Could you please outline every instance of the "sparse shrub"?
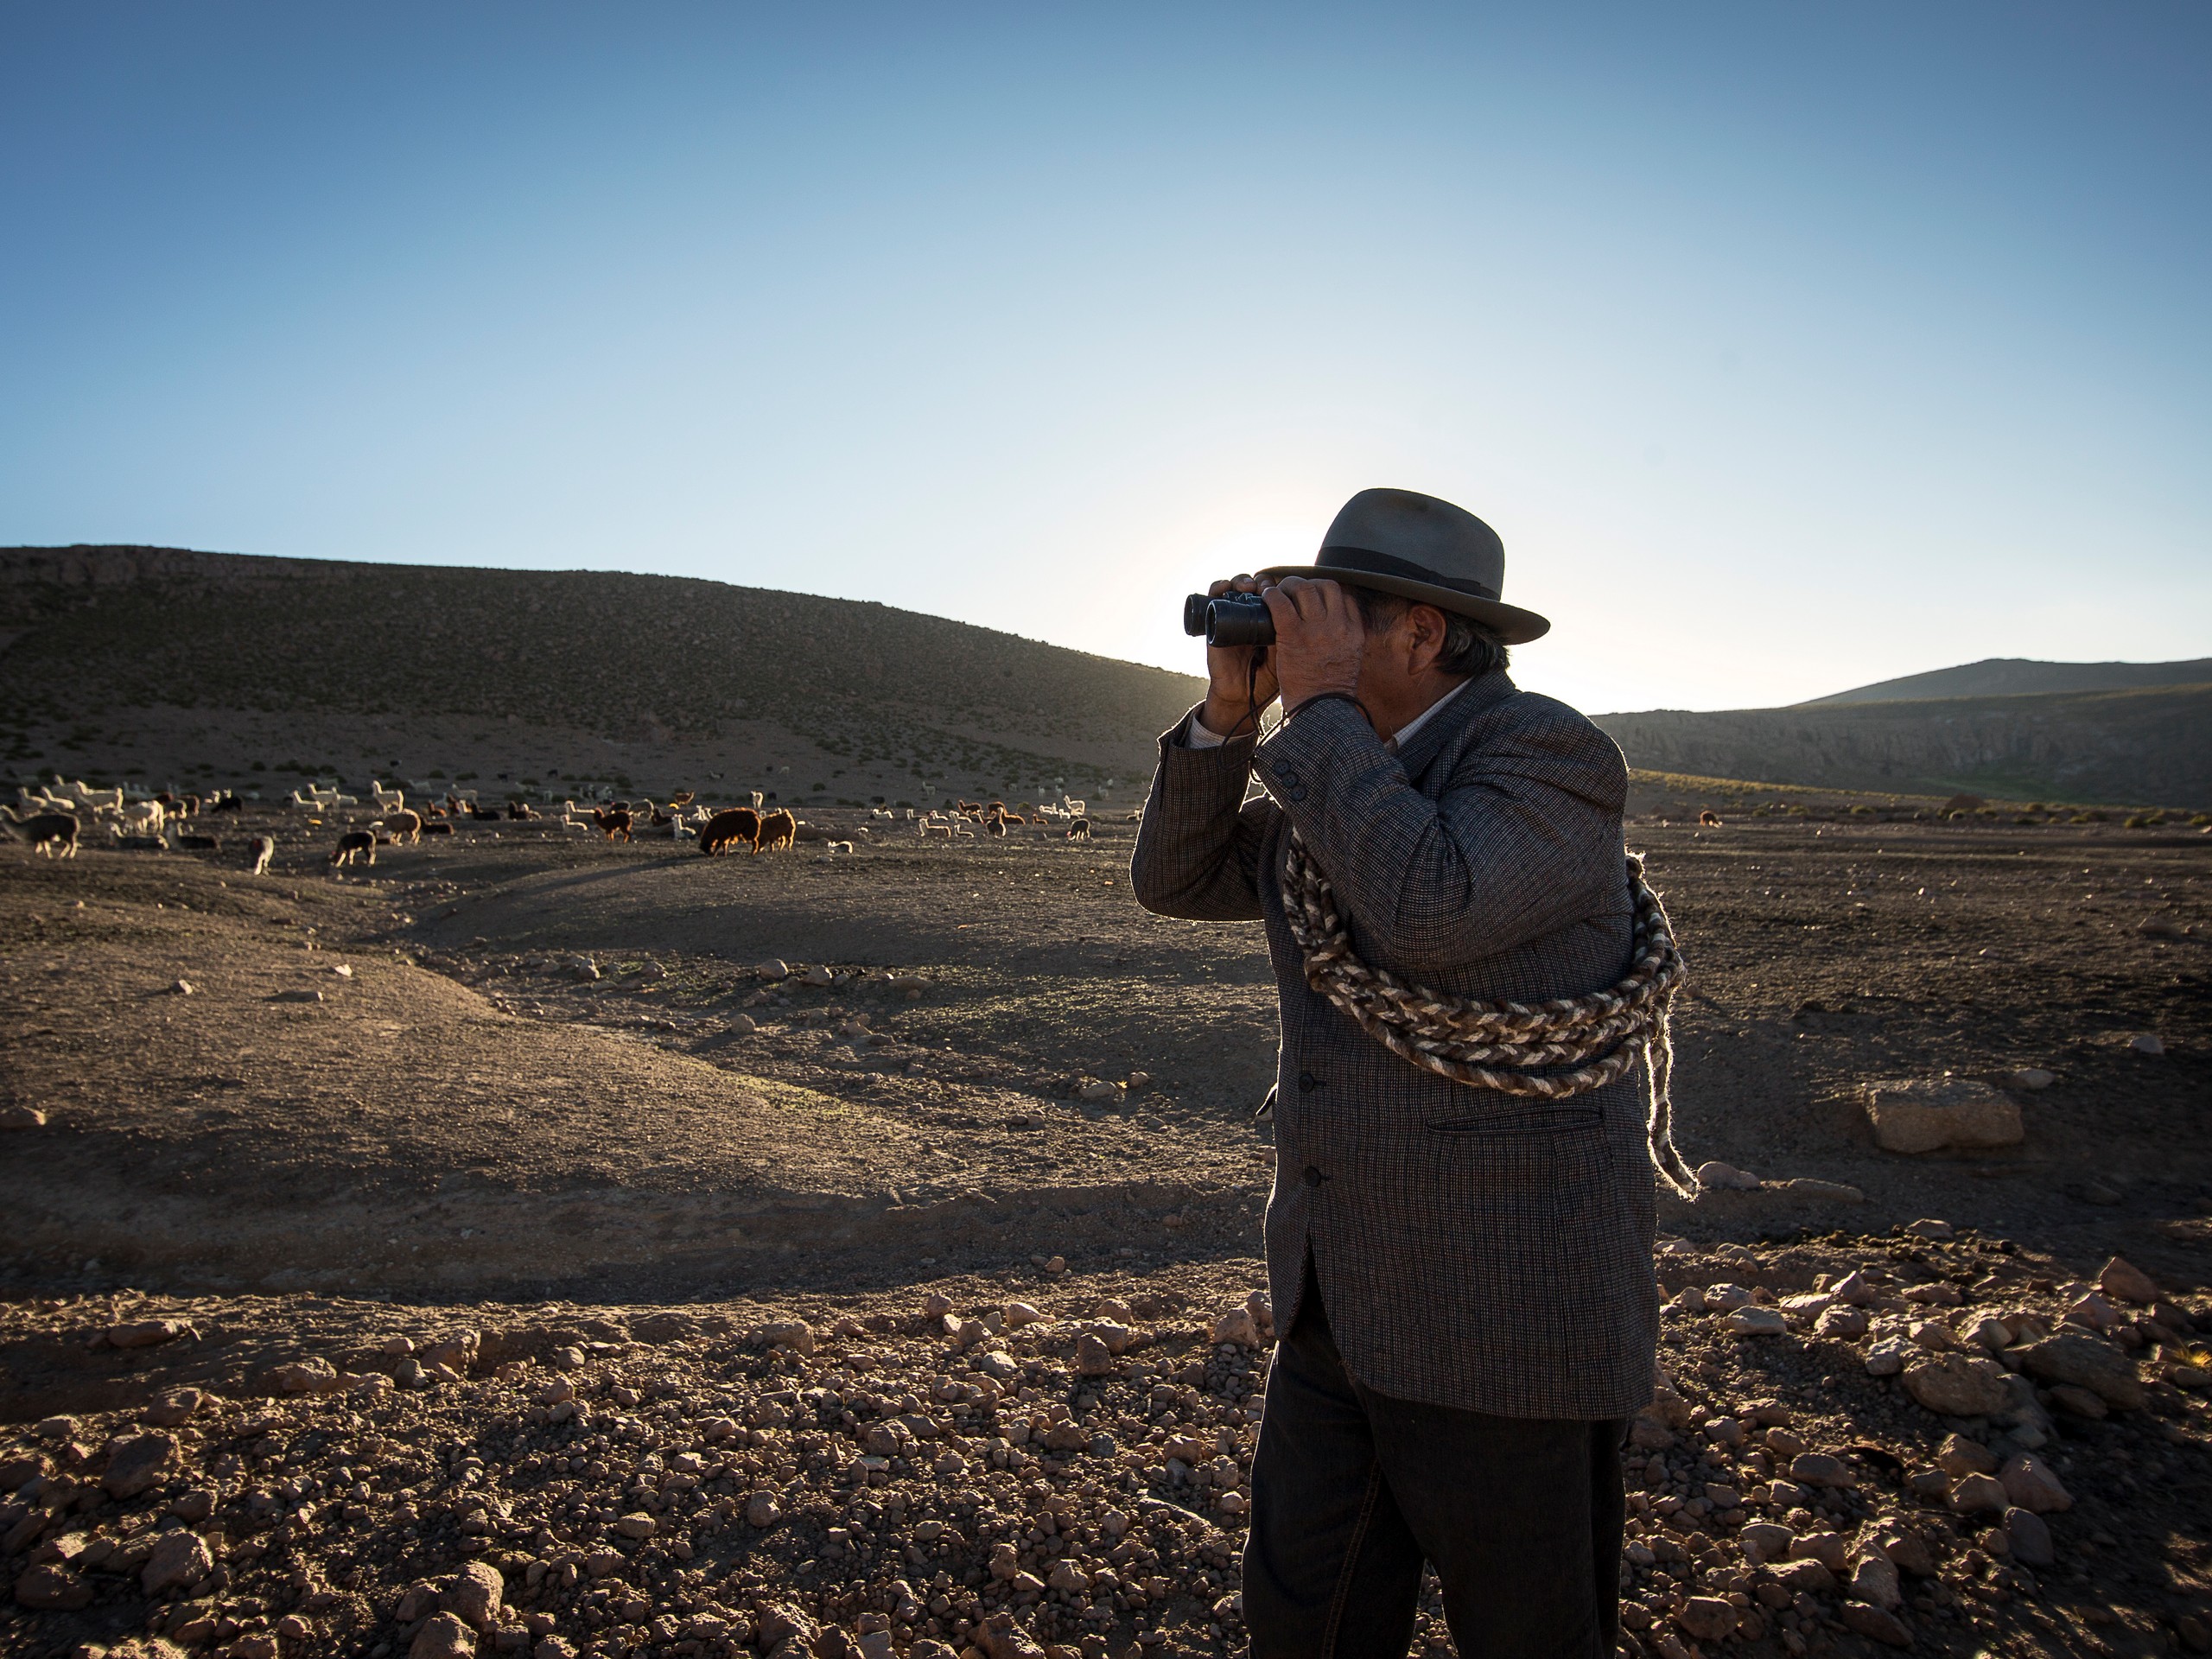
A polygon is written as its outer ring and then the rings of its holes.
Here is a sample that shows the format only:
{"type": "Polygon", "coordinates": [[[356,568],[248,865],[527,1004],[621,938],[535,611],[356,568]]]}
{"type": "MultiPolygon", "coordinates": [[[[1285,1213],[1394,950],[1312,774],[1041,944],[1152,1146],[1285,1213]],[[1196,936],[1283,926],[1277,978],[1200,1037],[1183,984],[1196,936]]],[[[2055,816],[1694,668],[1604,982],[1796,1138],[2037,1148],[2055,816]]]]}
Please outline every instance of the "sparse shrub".
{"type": "Polygon", "coordinates": [[[2149,826],[2151,821],[2143,814],[2134,814],[2128,817],[2124,822],[2124,827],[2130,829],[2142,829],[2149,826]]]}
{"type": "Polygon", "coordinates": [[[1862,803],[1853,805],[1849,810],[1851,816],[1869,817],[1874,816],[1875,808],[1862,803]]]}

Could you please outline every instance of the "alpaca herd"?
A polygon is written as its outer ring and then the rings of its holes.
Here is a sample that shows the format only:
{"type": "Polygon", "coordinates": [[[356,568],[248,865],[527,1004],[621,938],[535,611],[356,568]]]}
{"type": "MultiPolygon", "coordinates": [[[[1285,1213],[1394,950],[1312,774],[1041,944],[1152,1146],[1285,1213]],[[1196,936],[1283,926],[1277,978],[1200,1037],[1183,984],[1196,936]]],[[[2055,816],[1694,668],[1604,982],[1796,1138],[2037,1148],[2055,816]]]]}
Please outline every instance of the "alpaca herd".
{"type": "Polygon", "coordinates": [[[915,819],[918,833],[925,839],[933,836],[947,840],[975,839],[979,828],[982,834],[995,838],[1005,838],[1014,828],[1036,822],[1044,834],[1050,834],[1052,826],[1059,826],[1065,840],[1091,840],[1092,828],[1084,800],[1065,797],[1059,804],[1035,804],[1026,813],[1014,810],[1000,799],[985,804],[961,799],[947,812],[926,811],[918,817],[909,809],[907,817],[915,819]]]}
{"type": "MultiPolygon", "coordinates": [[[[448,789],[435,800],[426,785],[388,785],[372,777],[366,795],[376,817],[365,826],[343,828],[326,859],[330,869],[375,864],[378,846],[419,846],[426,836],[453,836],[457,823],[531,822],[594,835],[626,845],[648,835],[696,842],[701,854],[712,858],[742,848],[750,854],[790,850],[805,832],[827,854],[851,854],[858,843],[807,828],[789,808],[767,808],[762,791],[746,791],[749,804],[715,808],[700,802],[696,790],[677,791],[660,804],[650,798],[560,802],[558,811],[541,810],[518,795],[487,806],[474,790],[448,789]]],[[[17,807],[0,806],[0,823],[43,857],[73,858],[83,842],[86,820],[105,823],[111,844],[118,849],[222,853],[221,837],[187,827],[203,815],[244,810],[245,801],[229,791],[205,796],[168,790],[149,794],[119,786],[99,789],[56,778],[48,787],[19,788],[17,807]]],[[[1058,802],[1023,805],[959,799],[948,810],[900,809],[920,836],[950,841],[1007,837],[1017,830],[1088,842],[1093,832],[1084,800],[1065,797],[1058,802]]],[[[335,785],[310,781],[280,799],[278,807],[311,815],[311,826],[363,804],[335,785]]],[[[251,874],[268,874],[278,848],[275,836],[257,835],[245,843],[251,874]]],[[[870,819],[895,821],[893,808],[870,808],[870,819]]]]}

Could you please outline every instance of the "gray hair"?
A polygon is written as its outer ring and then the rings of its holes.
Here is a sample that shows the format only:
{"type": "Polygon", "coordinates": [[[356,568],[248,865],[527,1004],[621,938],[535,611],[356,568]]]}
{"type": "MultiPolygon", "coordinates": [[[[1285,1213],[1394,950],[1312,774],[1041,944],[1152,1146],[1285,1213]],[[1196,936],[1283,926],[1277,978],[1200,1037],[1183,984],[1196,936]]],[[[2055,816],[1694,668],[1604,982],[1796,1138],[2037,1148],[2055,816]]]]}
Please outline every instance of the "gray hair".
{"type": "MultiPolygon", "coordinates": [[[[1476,677],[1510,666],[1509,647],[1495,632],[1468,617],[1438,607],[1446,624],[1444,643],[1434,666],[1447,674],[1476,677]]],[[[1351,588],[1367,628],[1379,631],[1393,626],[1416,601],[1398,594],[1357,585],[1351,588]]]]}

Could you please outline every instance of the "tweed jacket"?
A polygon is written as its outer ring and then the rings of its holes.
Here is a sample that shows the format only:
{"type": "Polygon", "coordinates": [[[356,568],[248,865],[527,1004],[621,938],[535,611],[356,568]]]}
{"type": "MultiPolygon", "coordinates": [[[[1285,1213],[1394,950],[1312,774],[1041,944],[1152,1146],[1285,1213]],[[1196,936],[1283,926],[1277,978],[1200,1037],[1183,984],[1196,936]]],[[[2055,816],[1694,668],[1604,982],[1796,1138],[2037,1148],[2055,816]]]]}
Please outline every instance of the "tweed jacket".
{"type": "Polygon", "coordinates": [[[1630,1415],[1650,1400],[1659,1304],[1652,1265],[1654,1179],[1646,1149],[1641,1068],[1605,1087],[1556,1103],[1469,1088],[1401,1059],[1308,986],[1285,918],[1281,882],[1290,829],[1330,878],[1361,958],[1403,977],[1461,995],[1531,1001],[1586,994],[1615,982],[1630,966],[1632,911],[1623,859],[1626,765],[1611,741],[1571,708],[1517,689],[1502,671],[1468,683],[1395,754],[1346,701],[1313,703],[1269,736],[1192,749],[1184,742],[1196,709],[1165,736],[1131,870],[1139,902],[1160,914],[1203,920],[1262,919],[1278,981],[1281,1028],[1275,1112],[1276,1171],[1265,1218],[1266,1255],[1279,1330],[1295,1319],[1309,1253],[1337,1343],[1352,1375],[1382,1395],[1503,1415],[1595,1420],[1630,1415]],[[1254,775],[1266,793],[1245,800],[1254,775]]]}

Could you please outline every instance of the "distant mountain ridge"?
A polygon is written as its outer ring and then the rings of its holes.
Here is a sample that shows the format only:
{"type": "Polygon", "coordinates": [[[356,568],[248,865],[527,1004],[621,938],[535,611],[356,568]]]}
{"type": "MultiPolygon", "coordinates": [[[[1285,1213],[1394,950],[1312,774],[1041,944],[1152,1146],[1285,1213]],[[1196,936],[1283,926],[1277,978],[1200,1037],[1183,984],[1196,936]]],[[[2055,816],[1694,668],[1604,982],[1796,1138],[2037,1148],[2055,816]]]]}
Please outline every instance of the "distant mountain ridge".
{"type": "Polygon", "coordinates": [[[2148,663],[2113,662],[2075,663],[1995,658],[1869,684],[1795,705],[1800,708],[1945,698],[2127,690],[2173,685],[2212,683],[2212,658],[2182,661],[2148,663]]]}
{"type": "Polygon", "coordinates": [[[2014,800],[2212,809],[2212,685],[2195,684],[2120,690],[1836,703],[1707,713],[1662,710],[1596,716],[1636,767],[1802,786],[1942,793],[1961,790],[2014,800]]]}

